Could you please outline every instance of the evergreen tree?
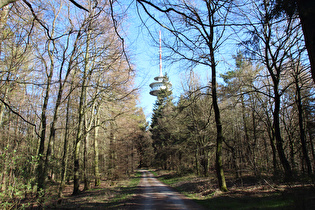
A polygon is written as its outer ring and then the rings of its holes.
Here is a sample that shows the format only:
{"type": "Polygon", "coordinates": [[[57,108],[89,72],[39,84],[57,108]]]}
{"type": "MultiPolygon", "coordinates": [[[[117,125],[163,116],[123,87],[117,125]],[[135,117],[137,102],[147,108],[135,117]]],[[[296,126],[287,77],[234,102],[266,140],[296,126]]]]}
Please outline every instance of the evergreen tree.
{"type": "MultiPolygon", "coordinates": [[[[157,163],[157,166],[162,166],[166,169],[166,162],[167,156],[164,150],[167,144],[170,140],[170,136],[171,134],[165,126],[165,124],[161,123],[162,119],[168,116],[172,110],[171,110],[173,106],[172,99],[171,94],[172,96],[172,92],[170,89],[166,88],[167,89],[161,89],[157,95],[157,99],[154,105],[150,131],[152,134],[153,145],[156,156],[156,160],[160,160],[161,162],[162,163],[157,163]]],[[[168,78],[169,77],[165,76],[164,82],[168,84],[168,78]]]]}

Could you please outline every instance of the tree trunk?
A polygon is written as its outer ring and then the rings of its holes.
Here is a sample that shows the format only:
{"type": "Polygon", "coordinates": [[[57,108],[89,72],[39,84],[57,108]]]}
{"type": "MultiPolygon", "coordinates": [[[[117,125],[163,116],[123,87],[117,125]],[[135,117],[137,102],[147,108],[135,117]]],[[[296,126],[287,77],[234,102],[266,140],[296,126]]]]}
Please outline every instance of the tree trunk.
{"type": "Polygon", "coordinates": [[[61,170],[61,179],[58,196],[61,197],[63,196],[62,193],[63,190],[65,185],[66,174],[68,162],[68,157],[67,159],[68,151],[68,139],[69,121],[70,103],[71,97],[69,96],[67,101],[66,116],[65,132],[64,137],[64,149],[62,159],[61,170]]]}
{"type": "Polygon", "coordinates": [[[99,186],[100,185],[100,181],[99,164],[99,156],[98,141],[99,127],[97,126],[99,123],[99,115],[97,111],[97,115],[95,121],[94,138],[94,170],[95,182],[95,186],[99,186]]]}
{"type": "Polygon", "coordinates": [[[82,131],[85,130],[84,125],[83,127],[84,113],[85,111],[84,104],[86,96],[86,92],[87,72],[87,59],[86,61],[86,65],[83,71],[82,85],[81,90],[79,102],[78,115],[78,123],[76,139],[74,143],[74,151],[73,155],[74,161],[74,182],[73,195],[75,195],[79,193],[80,192],[79,187],[80,183],[79,172],[79,152],[82,138],[85,133],[82,131]]]}
{"type": "Polygon", "coordinates": [[[301,92],[298,79],[296,75],[296,82],[295,80],[296,90],[296,101],[298,109],[299,126],[300,132],[300,138],[302,149],[304,159],[306,163],[308,174],[311,178],[312,174],[312,168],[310,159],[308,154],[306,142],[306,138],[303,120],[303,110],[302,105],[301,92]]]}
{"type": "MultiPolygon", "coordinates": [[[[89,137],[89,133],[85,133],[84,138],[84,144],[83,161],[83,169],[84,177],[83,175],[84,179],[84,191],[89,190],[90,188],[89,184],[88,169],[88,145],[89,137]]],[[[86,128],[85,129],[86,131],[86,128]]]]}
{"type": "Polygon", "coordinates": [[[296,168],[295,161],[295,157],[294,146],[294,142],[291,136],[292,135],[288,135],[289,144],[290,150],[290,160],[293,172],[294,172],[296,168]]]}
{"type": "MultiPolygon", "coordinates": [[[[62,197],[62,191],[64,187],[65,183],[66,174],[68,162],[68,157],[67,159],[68,154],[68,150],[69,138],[68,134],[69,128],[69,120],[71,97],[69,94],[68,98],[67,103],[65,132],[64,141],[64,150],[62,160],[62,166],[61,181],[59,191],[59,197],[62,197]]],[[[60,69],[59,79],[60,83],[58,94],[58,96],[55,107],[54,118],[55,120],[55,115],[57,115],[57,110],[55,109],[60,106],[62,95],[64,88],[64,86],[68,80],[68,78],[73,68],[73,64],[75,60],[75,57],[77,49],[78,42],[80,39],[80,31],[77,36],[73,47],[73,51],[71,52],[71,56],[70,56],[68,68],[63,83],[61,83],[62,69],[60,69]]],[[[66,53],[65,55],[66,50],[65,49],[63,56],[63,62],[66,61],[66,53]]],[[[79,71],[75,71],[73,77],[71,78],[75,78],[75,77],[78,72],[79,71]]],[[[73,89],[73,85],[71,82],[70,90],[72,90],[73,89]]],[[[54,138],[55,136],[50,136],[54,138]]],[[[70,38],[69,36],[68,39],[70,38]]],[[[53,131],[55,130],[54,128],[53,131]]]]}
{"type": "MultiPolygon", "coordinates": [[[[42,109],[41,120],[41,127],[40,142],[38,154],[39,160],[37,171],[37,191],[39,192],[44,189],[44,183],[46,178],[45,165],[44,155],[45,147],[46,130],[47,120],[46,114],[48,105],[48,101],[50,96],[50,90],[51,82],[53,74],[53,68],[54,70],[53,63],[50,68],[50,72],[49,72],[47,81],[46,88],[43,105],[42,109]]],[[[48,46],[48,51],[50,51],[49,48],[48,46]]]]}
{"type": "Polygon", "coordinates": [[[73,154],[74,162],[74,182],[73,195],[75,195],[79,193],[80,192],[79,187],[80,183],[79,170],[79,153],[81,142],[81,141],[83,137],[82,132],[83,134],[83,128],[84,108],[84,104],[86,95],[87,67],[88,66],[86,66],[83,71],[82,85],[80,95],[78,113],[78,120],[77,133],[76,138],[74,144],[74,150],[73,154]]]}
{"type": "Polygon", "coordinates": [[[114,179],[118,178],[116,176],[116,162],[117,158],[116,149],[116,137],[114,131],[114,126],[112,121],[110,124],[110,134],[109,141],[110,139],[109,145],[110,149],[109,154],[109,167],[108,165],[109,171],[109,176],[114,179]]]}
{"type": "Polygon", "coordinates": [[[292,172],[290,165],[285,155],[283,147],[283,141],[281,136],[280,121],[280,96],[278,90],[278,81],[274,81],[274,104],[275,102],[273,115],[274,119],[274,123],[273,124],[276,142],[276,146],[279,158],[282,165],[284,169],[285,175],[285,180],[287,181],[291,180],[293,175],[292,172]]]}
{"type": "Polygon", "coordinates": [[[195,160],[196,174],[199,175],[200,175],[199,166],[199,147],[198,145],[195,151],[195,160]]]}
{"type": "Polygon", "coordinates": [[[273,129],[270,117],[266,109],[265,115],[267,116],[267,122],[266,120],[265,124],[267,128],[267,133],[269,137],[271,149],[272,149],[272,155],[273,171],[273,175],[276,176],[278,175],[278,170],[277,155],[277,151],[275,145],[274,129],[273,129]]]}
{"type": "MultiPolygon", "coordinates": [[[[222,128],[221,120],[220,116],[220,112],[218,104],[217,94],[216,87],[216,70],[214,56],[214,50],[212,46],[210,46],[210,52],[211,60],[212,66],[211,64],[212,78],[211,86],[212,92],[212,101],[215,115],[215,119],[217,131],[216,150],[216,160],[215,165],[219,187],[221,191],[227,191],[227,188],[223,169],[222,148],[223,141],[222,128]]],[[[210,32],[213,36],[213,31],[212,33],[210,32]]]]}
{"type": "Polygon", "coordinates": [[[242,94],[241,97],[241,101],[242,113],[242,117],[244,129],[244,134],[245,140],[244,144],[246,148],[245,149],[246,153],[245,158],[247,162],[247,164],[249,164],[253,161],[250,160],[254,157],[253,156],[251,145],[249,134],[247,122],[245,110],[244,96],[242,94]]]}
{"type": "MultiPolygon", "coordinates": [[[[5,109],[5,105],[6,104],[2,103],[0,105],[0,127],[2,124],[4,111],[5,109]]],[[[3,101],[6,102],[6,100],[9,88],[10,87],[6,86],[3,94],[3,101]]]]}
{"type": "Polygon", "coordinates": [[[74,163],[74,178],[73,193],[71,194],[76,195],[80,193],[79,187],[80,187],[79,167],[79,151],[81,142],[80,137],[81,139],[81,131],[78,131],[77,137],[75,141],[74,154],[73,153],[74,163]]]}
{"type": "Polygon", "coordinates": [[[311,151],[313,159],[313,168],[315,168],[315,163],[314,165],[315,161],[315,153],[313,141],[312,132],[310,130],[312,129],[310,128],[308,132],[309,132],[309,138],[311,147],[311,151]]]}
{"type": "Polygon", "coordinates": [[[261,163],[265,166],[263,168],[267,169],[268,167],[269,169],[270,156],[268,150],[268,146],[266,138],[263,138],[263,142],[265,151],[265,153],[263,153],[264,155],[259,156],[267,161],[263,162],[265,163],[261,163]]]}
{"type": "MultiPolygon", "coordinates": [[[[10,7],[6,6],[1,9],[3,10],[0,10],[0,31],[2,31],[7,20],[7,17],[9,12],[9,8],[10,7]]],[[[3,101],[6,102],[7,95],[9,90],[9,76],[7,76],[4,87],[3,96],[3,101]]],[[[4,103],[0,103],[0,127],[2,124],[4,111],[5,109],[5,105],[4,103]]],[[[3,34],[4,33],[0,33],[0,55],[1,57],[2,49],[2,40],[6,39],[5,38],[3,34]]]]}
{"type": "MultiPolygon", "coordinates": [[[[51,158],[52,151],[54,142],[55,142],[55,130],[56,132],[55,126],[57,122],[58,117],[58,113],[60,105],[61,105],[61,101],[64,89],[64,85],[66,84],[71,71],[71,65],[73,57],[75,51],[73,51],[70,61],[68,70],[64,79],[62,83],[62,70],[63,64],[60,68],[59,77],[59,87],[58,94],[55,105],[53,118],[50,129],[50,133],[48,143],[46,155],[45,166],[45,170],[46,172],[50,169],[49,165],[51,158]]],[[[65,61],[65,51],[64,53],[63,62],[65,61]]]]}
{"type": "Polygon", "coordinates": [[[258,170],[256,158],[256,154],[257,138],[256,123],[256,119],[254,110],[252,110],[252,118],[253,130],[253,134],[254,144],[251,146],[253,147],[252,150],[253,161],[254,171],[255,176],[258,176],[256,175],[260,174],[260,170],[258,170]]]}
{"type": "Polygon", "coordinates": [[[303,33],[304,35],[306,49],[307,49],[310,62],[313,81],[315,82],[315,4],[314,0],[296,0],[296,1],[298,8],[299,16],[301,21],[303,33]]]}
{"type": "Polygon", "coordinates": [[[2,176],[1,191],[5,192],[7,189],[8,184],[7,182],[8,170],[10,163],[8,162],[12,159],[9,156],[10,137],[9,130],[10,132],[11,122],[9,122],[7,137],[7,141],[6,145],[4,142],[5,147],[7,148],[4,152],[5,156],[3,166],[2,172],[2,176]]]}
{"type": "MultiPolygon", "coordinates": [[[[53,53],[55,49],[55,40],[48,39],[47,47],[47,51],[50,63],[49,62],[50,66],[47,66],[46,62],[44,57],[41,58],[45,66],[45,68],[47,76],[47,82],[42,111],[41,122],[41,128],[40,143],[38,157],[39,157],[38,172],[38,189],[37,187],[38,192],[43,189],[44,189],[44,183],[47,175],[47,171],[48,159],[50,155],[51,147],[51,141],[49,142],[47,150],[46,158],[44,161],[44,150],[46,134],[47,119],[46,113],[48,108],[48,104],[50,95],[50,90],[55,66],[55,62],[53,53]]],[[[54,36],[55,26],[55,21],[54,21],[50,35],[52,37],[54,36]]],[[[57,18],[58,14],[55,16],[55,20],[57,18]]],[[[53,134],[50,135],[54,135],[54,132],[53,134]]]]}
{"type": "Polygon", "coordinates": [[[275,144],[274,132],[267,132],[269,133],[270,143],[272,151],[273,161],[273,172],[274,176],[277,176],[278,173],[277,152],[275,144]]]}
{"type": "MultiPolygon", "coordinates": [[[[131,141],[131,159],[130,157],[131,161],[130,173],[128,173],[128,177],[129,175],[129,174],[134,172],[134,146],[133,139],[129,140],[131,141]]],[[[129,148],[128,146],[127,148],[129,148]]]]}
{"type": "MultiPolygon", "coordinates": [[[[74,182],[73,195],[75,195],[79,193],[80,192],[79,187],[80,183],[79,172],[79,152],[81,141],[83,137],[84,134],[85,136],[85,126],[83,126],[84,122],[83,123],[85,112],[86,92],[87,87],[86,87],[88,80],[88,73],[90,65],[90,55],[89,55],[91,36],[91,19],[88,25],[87,32],[85,53],[84,62],[84,66],[82,80],[82,85],[81,89],[79,102],[78,117],[78,121],[77,134],[74,146],[74,182]]],[[[91,15],[92,17],[93,13],[91,10],[91,15]]]]}

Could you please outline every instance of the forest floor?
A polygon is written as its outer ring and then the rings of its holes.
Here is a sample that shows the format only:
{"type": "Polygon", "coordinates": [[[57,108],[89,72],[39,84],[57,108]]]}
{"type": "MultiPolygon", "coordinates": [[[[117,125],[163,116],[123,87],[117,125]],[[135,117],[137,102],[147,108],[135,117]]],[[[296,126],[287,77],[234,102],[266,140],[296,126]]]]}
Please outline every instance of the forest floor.
{"type": "Polygon", "coordinates": [[[297,181],[289,183],[283,183],[273,180],[269,175],[261,176],[256,176],[243,174],[241,178],[235,178],[233,174],[226,172],[226,179],[229,192],[223,192],[219,191],[216,179],[214,173],[208,177],[198,177],[192,174],[178,175],[174,172],[164,171],[156,171],[155,175],[163,182],[174,188],[179,192],[185,195],[207,209],[314,209],[315,205],[315,185],[305,182],[297,181]]]}
{"type": "MultiPolygon", "coordinates": [[[[206,209],[314,209],[315,203],[315,189],[314,185],[299,182],[283,183],[277,183],[267,176],[262,176],[258,177],[247,175],[243,175],[240,179],[233,178],[232,174],[226,173],[226,178],[229,191],[225,192],[218,191],[216,181],[214,176],[206,177],[198,177],[192,174],[180,175],[174,172],[160,170],[152,172],[158,179],[180,193],[185,197],[191,200],[206,209]]],[[[94,187],[75,196],[71,196],[72,190],[72,185],[68,185],[65,189],[63,198],[58,198],[57,194],[58,184],[52,184],[47,191],[43,205],[39,205],[37,200],[30,196],[19,202],[29,209],[142,209],[139,204],[143,202],[143,197],[139,196],[145,192],[140,186],[141,173],[137,172],[136,174],[128,179],[115,181],[109,181],[103,180],[100,186],[94,187]]]]}

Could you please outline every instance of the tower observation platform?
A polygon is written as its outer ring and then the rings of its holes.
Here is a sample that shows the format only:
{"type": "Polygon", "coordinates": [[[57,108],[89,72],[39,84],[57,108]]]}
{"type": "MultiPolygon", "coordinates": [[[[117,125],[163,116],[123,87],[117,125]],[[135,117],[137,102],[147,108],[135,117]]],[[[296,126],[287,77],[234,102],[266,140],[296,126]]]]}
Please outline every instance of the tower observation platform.
{"type": "Polygon", "coordinates": [[[168,79],[168,77],[164,76],[163,77],[162,70],[162,57],[161,40],[161,31],[159,31],[159,41],[160,45],[159,50],[160,59],[159,68],[159,76],[158,76],[153,79],[157,82],[153,82],[149,85],[151,89],[149,93],[153,96],[157,96],[158,94],[161,90],[170,89],[172,85],[171,84],[168,79]]]}
{"type": "Polygon", "coordinates": [[[156,82],[152,82],[150,85],[151,91],[150,89],[150,94],[154,96],[157,96],[160,91],[161,90],[165,90],[166,88],[170,89],[171,87],[171,83],[169,82],[167,77],[163,76],[158,76],[153,79],[156,80],[156,82]]]}

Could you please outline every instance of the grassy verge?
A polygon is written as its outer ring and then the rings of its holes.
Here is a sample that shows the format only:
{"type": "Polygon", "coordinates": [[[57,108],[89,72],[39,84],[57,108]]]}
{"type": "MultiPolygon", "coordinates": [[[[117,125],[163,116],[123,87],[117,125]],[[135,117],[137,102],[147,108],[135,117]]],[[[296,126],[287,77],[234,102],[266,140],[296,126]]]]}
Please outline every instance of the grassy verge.
{"type": "Polygon", "coordinates": [[[313,188],[297,185],[296,187],[284,185],[274,186],[268,185],[261,182],[254,177],[243,178],[241,187],[237,182],[237,180],[229,179],[227,181],[230,186],[229,188],[229,192],[224,193],[217,190],[216,179],[213,177],[201,178],[193,174],[179,175],[174,172],[164,171],[153,171],[154,175],[162,182],[174,188],[179,192],[192,199],[196,202],[209,209],[298,209],[311,209],[314,203],[313,201],[315,194],[313,188]],[[251,182],[246,183],[248,179],[251,182]]]}
{"type": "Polygon", "coordinates": [[[132,177],[126,181],[123,181],[119,182],[116,188],[116,190],[118,193],[111,199],[110,200],[109,204],[117,204],[119,205],[120,203],[129,199],[133,196],[136,189],[138,185],[141,178],[141,174],[140,172],[136,172],[133,177],[132,177]]]}
{"type": "MultiPolygon", "coordinates": [[[[114,181],[101,181],[101,185],[97,187],[92,187],[90,190],[82,191],[79,195],[73,196],[69,193],[65,195],[65,197],[61,199],[56,198],[54,199],[49,199],[52,201],[46,203],[43,207],[48,209],[52,208],[57,209],[74,209],[78,208],[83,209],[119,209],[125,205],[126,201],[132,198],[137,189],[138,184],[141,178],[141,172],[135,172],[130,178],[114,181]]],[[[70,193],[72,186],[68,186],[65,188],[70,188],[70,193]]],[[[53,196],[50,197],[53,198],[53,196]]]]}
{"type": "Polygon", "coordinates": [[[295,209],[294,204],[294,202],[292,198],[286,198],[276,193],[270,193],[269,195],[255,196],[243,196],[239,197],[229,196],[221,195],[223,196],[214,196],[202,199],[198,199],[198,203],[204,206],[204,207],[216,209],[240,209],[238,210],[245,209],[295,209]]]}

